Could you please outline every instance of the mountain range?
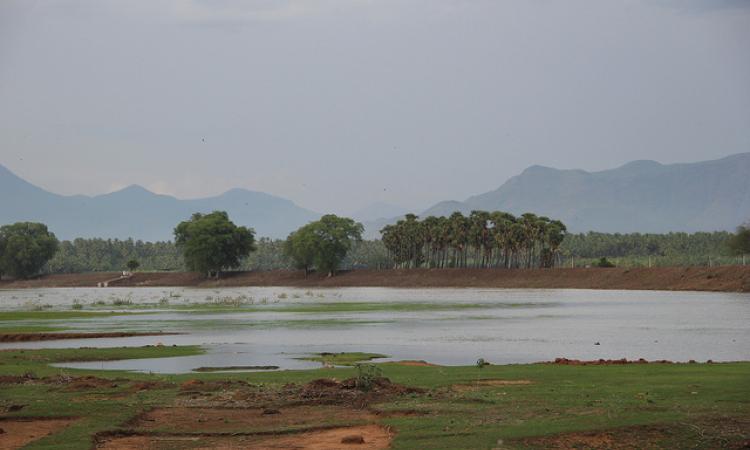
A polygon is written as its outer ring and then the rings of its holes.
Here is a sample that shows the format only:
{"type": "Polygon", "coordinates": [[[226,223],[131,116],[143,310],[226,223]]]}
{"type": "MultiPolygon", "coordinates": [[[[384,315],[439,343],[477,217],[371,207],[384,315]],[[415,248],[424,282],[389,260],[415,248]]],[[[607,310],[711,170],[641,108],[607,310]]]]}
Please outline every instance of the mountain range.
{"type": "MultiPolygon", "coordinates": [[[[572,232],[600,231],[605,232],[648,232],[733,230],[736,226],[750,219],[750,153],[742,153],[711,161],[663,165],[653,161],[634,161],[617,168],[603,171],[563,170],[533,165],[495,190],[470,197],[462,201],[442,201],[421,212],[420,216],[449,215],[457,210],[466,214],[475,209],[507,211],[516,215],[531,212],[562,220],[572,232]]],[[[79,237],[132,238],[152,241],[171,239],[174,226],[195,212],[227,211],[235,223],[253,227],[259,236],[283,238],[300,226],[319,217],[319,213],[303,208],[284,198],[244,189],[234,189],[214,197],[187,200],[153,193],[136,185],[108,194],[93,196],[65,196],[52,193],[27,182],[0,165],[0,224],[22,221],[45,222],[61,240],[79,237]]],[[[355,218],[365,223],[367,238],[378,238],[380,228],[403,217],[403,210],[393,205],[376,203],[356,213],[355,218]]]]}
{"type": "Polygon", "coordinates": [[[156,194],[136,185],[108,194],[93,196],[64,196],[49,192],[27,182],[0,165],[0,224],[22,221],[36,221],[44,223],[61,239],[72,239],[78,237],[126,238],[130,237],[147,241],[168,240],[172,238],[172,231],[178,222],[188,219],[194,212],[228,211],[234,223],[253,227],[258,236],[282,238],[303,224],[318,218],[319,214],[296,205],[289,200],[263,193],[241,189],[234,189],[214,197],[184,200],[170,196],[156,194]]]}
{"type": "MultiPolygon", "coordinates": [[[[665,165],[649,160],[633,161],[615,169],[593,172],[578,170],[562,170],[541,166],[531,166],[520,174],[511,178],[495,190],[470,197],[463,201],[443,201],[422,212],[420,216],[447,216],[457,210],[467,215],[471,210],[506,211],[516,215],[529,212],[562,220],[572,232],[600,231],[605,232],[644,232],[661,233],[675,231],[687,232],[733,230],[743,222],[750,220],[750,153],[741,153],[716,160],[665,165]]],[[[397,219],[392,218],[367,224],[369,232],[397,219]]]]}

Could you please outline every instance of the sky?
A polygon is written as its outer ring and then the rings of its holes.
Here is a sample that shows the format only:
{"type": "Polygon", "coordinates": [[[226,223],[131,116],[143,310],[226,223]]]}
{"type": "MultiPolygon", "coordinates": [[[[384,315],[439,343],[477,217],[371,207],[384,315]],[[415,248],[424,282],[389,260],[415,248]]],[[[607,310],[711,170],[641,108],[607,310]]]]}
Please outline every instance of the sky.
{"type": "Polygon", "coordinates": [[[440,200],[457,199],[492,190],[530,165],[603,171],[640,158],[666,163],[699,161],[750,151],[750,0],[515,0],[116,0],[1,0],[0,5],[0,163],[32,183],[59,194],[102,194],[133,184],[182,198],[207,197],[238,187],[275,194],[315,211],[348,214],[375,202],[387,202],[420,212],[440,200]]]}

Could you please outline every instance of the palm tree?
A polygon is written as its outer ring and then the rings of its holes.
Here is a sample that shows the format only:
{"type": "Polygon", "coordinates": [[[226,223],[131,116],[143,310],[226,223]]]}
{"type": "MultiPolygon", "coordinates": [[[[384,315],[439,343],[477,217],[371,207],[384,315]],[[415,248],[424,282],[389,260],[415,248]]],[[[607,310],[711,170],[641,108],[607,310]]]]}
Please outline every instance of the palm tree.
{"type": "Polygon", "coordinates": [[[421,221],[415,214],[408,214],[395,224],[385,226],[381,231],[383,244],[394,267],[410,268],[429,267],[466,267],[470,265],[477,268],[496,267],[512,268],[553,267],[560,253],[560,248],[566,234],[566,227],[562,222],[528,212],[517,218],[508,213],[499,211],[491,212],[476,210],[466,217],[460,212],[454,212],[449,218],[430,216],[421,221]]]}

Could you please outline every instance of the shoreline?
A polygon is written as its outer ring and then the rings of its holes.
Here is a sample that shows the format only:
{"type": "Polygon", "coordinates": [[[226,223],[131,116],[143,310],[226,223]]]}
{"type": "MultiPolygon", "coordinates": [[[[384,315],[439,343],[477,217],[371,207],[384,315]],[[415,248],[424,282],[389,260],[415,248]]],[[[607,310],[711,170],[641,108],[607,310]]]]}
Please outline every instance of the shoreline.
{"type": "MultiPolygon", "coordinates": [[[[311,274],[306,278],[301,271],[282,270],[235,272],[225,272],[219,280],[207,279],[200,274],[189,272],[136,272],[132,277],[110,282],[109,287],[298,287],[302,288],[373,287],[416,288],[496,288],[519,289],[583,289],[741,292],[750,292],[750,266],[721,266],[715,267],[602,268],[517,269],[360,269],[342,272],[331,278],[318,274],[311,274]]],[[[120,274],[115,272],[46,275],[30,280],[0,280],[0,289],[48,288],[67,287],[96,287],[98,283],[111,280],[120,274]]]]}

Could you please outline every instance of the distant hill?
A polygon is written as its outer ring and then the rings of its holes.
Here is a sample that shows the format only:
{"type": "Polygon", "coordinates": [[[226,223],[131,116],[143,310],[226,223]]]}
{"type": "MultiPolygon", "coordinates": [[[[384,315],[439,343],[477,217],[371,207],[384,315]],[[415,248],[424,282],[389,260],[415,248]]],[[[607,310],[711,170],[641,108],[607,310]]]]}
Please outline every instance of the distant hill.
{"type": "MultiPolygon", "coordinates": [[[[734,230],[736,226],[750,219],[750,153],[743,153],[716,160],[702,162],[664,165],[653,161],[635,161],[614,169],[596,172],[588,172],[581,170],[562,170],[534,165],[506,182],[496,190],[471,197],[463,201],[442,201],[423,212],[419,216],[448,215],[457,210],[467,214],[472,210],[501,210],[516,214],[531,212],[560,219],[574,232],[598,231],[607,232],[653,232],[734,230]]],[[[378,234],[374,230],[396,219],[369,224],[368,235],[378,234]]]]}
{"type": "Polygon", "coordinates": [[[405,214],[409,212],[407,209],[399,206],[383,202],[376,202],[366,207],[359,210],[352,214],[352,218],[357,221],[362,222],[375,221],[381,219],[386,219],[405,214]]]}
{"type": "MultiPolygon", "coordinates": [[[[743,153],[717,160],[694,163],[663,165],[653,161],[635,161],[615,169],[593,172],[533,166],[506,182],[496,190],[471,197],[463,201],[443,201],[418,215],[449,215],[456,210],[467,214],[474,209],[507,211],[516,214],[531,212],[560,219],[574,232],[596,231],[609,232],[648,232],[733,230],[739,224],[750,219],[750,153],[743,153]]],[[[320,214],[303,208],[286,199],[259,192],[235,188],[216,197],[186,200],[156,194],[136,185],[109,194],[94,196],[63,196],[46,191],[20,178],[0,164],[0,225],[25,220],[44,222],[59,238],[69,239],[77,237],[132,238],[152,241],[171,239],[174,226],[195,212],[227,211],[234,222],[255,228],[258,236],[282,238],[303,224],[318,218],[320,214]]],[[[403,215],[404,211],[393,205],[376,203],[356,213],[356,219],[365,222],[367,238],[378,238],[380,229],[403,215]]]]}
{"type": "Polygon", "coordinates": [[[215,197],[183,200],[170,196],[156,194],[136,185],[112,193],[95,196],[63,196],[46,191],[20,178],[0,164],[0,225],[20,221],[37,221],[45,223],[60,239],[70,239],[78,237],[131,238],[151,241],[172,239],[172,231],[177,223],[188,218],[195,212],[227,211],[234,222],[238,224],[253,227],[259,236],[282,238],[300,226],[319,217],[318,213],[299,207],[289,200],[263,193],[240,189],[234,189],[215,197]]]}

